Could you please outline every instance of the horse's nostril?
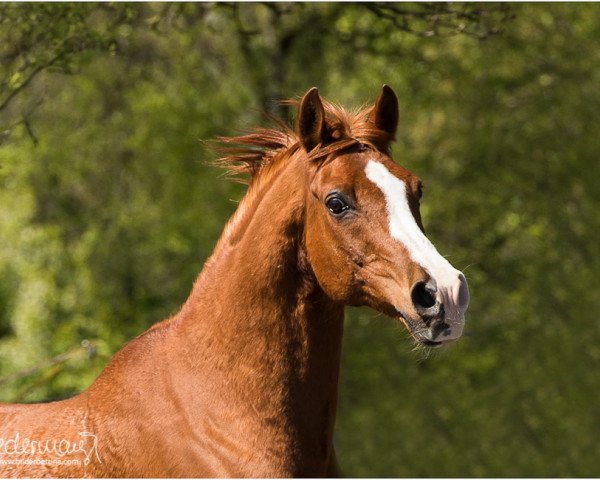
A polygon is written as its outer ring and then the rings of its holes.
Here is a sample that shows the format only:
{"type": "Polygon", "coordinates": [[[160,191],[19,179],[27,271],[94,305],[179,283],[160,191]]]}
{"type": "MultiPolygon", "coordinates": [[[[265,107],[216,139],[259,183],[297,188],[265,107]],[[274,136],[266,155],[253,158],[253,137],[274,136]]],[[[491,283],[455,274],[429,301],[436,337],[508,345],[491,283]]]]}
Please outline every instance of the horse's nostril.
{"type": "Polygon", "coordinates": [[[436,304],[435,293],[435,287],[429,285],[424,282],[418,282],[413,288],[411,295],[412,300],[414,305],[419,309],[428,309],[432,307],[436,304]]]}

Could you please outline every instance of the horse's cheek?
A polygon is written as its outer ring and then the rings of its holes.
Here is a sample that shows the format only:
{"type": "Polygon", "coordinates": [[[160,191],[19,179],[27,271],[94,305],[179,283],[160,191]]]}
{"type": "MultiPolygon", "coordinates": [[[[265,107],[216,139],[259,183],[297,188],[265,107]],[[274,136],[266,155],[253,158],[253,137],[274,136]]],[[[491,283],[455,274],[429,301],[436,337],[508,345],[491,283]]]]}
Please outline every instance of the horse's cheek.
{"type": "Polygon", "coordinates": [[[309,261],[319,284],[323,290],[332,300],[341,302],[348,303],[352,295],[353,289],[352,290],[353,273],[352,266],[347,257],[342,250],[336,247],[338,241],[332,237],[333,232],[325,226],[307,230],[306,236],[306,248],[309,261]]]}

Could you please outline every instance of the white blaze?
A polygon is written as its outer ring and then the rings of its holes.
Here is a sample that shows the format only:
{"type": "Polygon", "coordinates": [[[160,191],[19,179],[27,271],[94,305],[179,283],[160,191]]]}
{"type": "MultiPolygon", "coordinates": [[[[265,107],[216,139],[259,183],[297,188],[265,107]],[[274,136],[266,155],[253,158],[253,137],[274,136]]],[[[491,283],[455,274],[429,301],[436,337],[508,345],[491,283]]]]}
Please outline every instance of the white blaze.
{"type": "Polygon", "coordinates": [[[463,317],[468,303],[468,292],[464,278],[461,272],[455,269],[436,249],[420,229],[409,207],[405,182],[396,177],[380,162],[370,160],[365,169],[366,177],[382,191],[386,199],[389,224],[390,235],[404,245],[413,261],[420,265],[436,282],[438,290],[435,298],[444,305],[446,313],[446,321],[452,328],[460,331],[452,333],[460,335],[464,321],[463,317]]]}

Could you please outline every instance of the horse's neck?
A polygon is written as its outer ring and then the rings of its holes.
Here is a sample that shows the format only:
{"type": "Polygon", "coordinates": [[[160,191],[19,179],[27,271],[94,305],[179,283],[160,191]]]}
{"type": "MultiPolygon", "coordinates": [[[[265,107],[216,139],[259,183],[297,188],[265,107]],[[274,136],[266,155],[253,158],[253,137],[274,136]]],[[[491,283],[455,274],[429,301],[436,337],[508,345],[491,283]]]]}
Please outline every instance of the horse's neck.
{"type": "Polygon", "coordinates": [[[83,470],[73,470],[75,476],[160,476],[168,472],[175,476],[324,476],[333,463],[332,437],[334,424],[344,308],[331,302],[318,287],[302,251],[305,192],[304,168],[292,159],[279,173],[245,199],[198,280],[186,304],[175,318],[157,325],[124,347],[88,391],[67,401],[30,407],[1,407],[4,433],[29,432],[35,424],[40,438],[77,440],[81,432],[92,432],[98,439],[103,462],[93,462],[83,470]]]}
{"type": "Polygon", "coordinates": [[[329,455],[335,413],[343,320],[343,306],[331,302],[319,287],[304,256],[303,231],[305,192],[305,170],[299,160],[290,159],[258,192],[250,191],[199,278],[177,321],[178,338],[185,342],[185,361],[191,378],[197,378],[196,386],[202,389],[203,404],[209,403],[226,411],[230,418],[235,417],[250,429],[260,428],[261,437],[274,439],[290,452],[290,446],[312,457],[329,455]]]}

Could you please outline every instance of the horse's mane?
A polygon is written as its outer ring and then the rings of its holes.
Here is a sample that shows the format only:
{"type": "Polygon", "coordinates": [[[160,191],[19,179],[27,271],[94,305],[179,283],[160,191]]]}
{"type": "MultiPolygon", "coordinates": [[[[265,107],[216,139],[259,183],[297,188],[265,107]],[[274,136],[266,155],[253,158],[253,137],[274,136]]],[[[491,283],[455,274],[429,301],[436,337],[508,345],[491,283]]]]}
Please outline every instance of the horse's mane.
{"type": "MultiPolygon", "coordinates": [[[[214,163],[226,169],[230,175],[240,179],[239,175],[250,174],[253,181],[267,167],[282,158],[288,158],[301,148],[300,139],[292,127],[280,119],[269,116],[270,120],[275,124],[275,128],[255,128],[245,135],[219,138],[221,145],[219,149],[223,156],[214,163]]],[[[379,150],[387,150],[392,139],[389,133],[379,130],[369,118],[373,107],[365,107],[352,111],[323,100],[329,141],[324,145],[320,144],[308,154],[310,160],[319,160],[339,151],[360,145],[379,150]]],[[[299,100],[288,100],[281,103],[295,107],[299,104],[299,100]]]]}

